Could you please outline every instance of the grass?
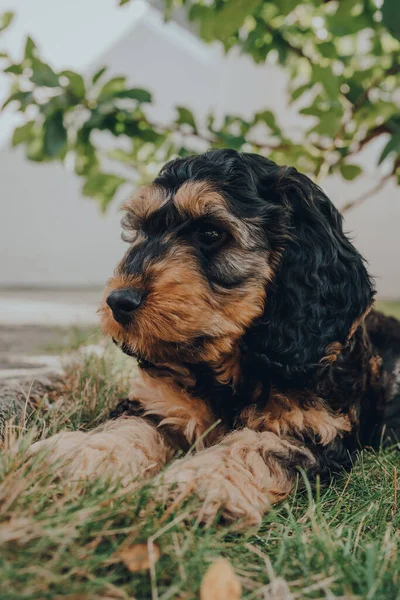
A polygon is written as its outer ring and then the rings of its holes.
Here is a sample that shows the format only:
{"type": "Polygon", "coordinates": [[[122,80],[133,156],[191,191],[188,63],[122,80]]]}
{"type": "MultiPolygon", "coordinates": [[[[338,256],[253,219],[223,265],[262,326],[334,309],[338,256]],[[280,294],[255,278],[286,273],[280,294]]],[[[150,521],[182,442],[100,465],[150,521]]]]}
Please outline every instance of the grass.
{"type": "Polygon", "coordinates": [[[400,319],[400,301],[378,300],[376,305],[377,309],[388,315],[396,317],[398,319],[400,319]]]}
{"type": "MultiPolygon", "coordinates": [[[[30,437],[51,434],[61,429],[88,429],[106,419],[110,408],[118,398],[124,397],[132,362],[109,345],[103,357],[87,356],[68,368],[66,382],[53,398],[43,398],[33,417],[25,424],[30,434],[17,440],[18,451],[4,451],[0,464],[0,599],[5,600],[51,600],[172,599],[188,600],[197,598],[204,574],[214,558],[225,557],[230,561],[242,585],[245,600],[334,599],[400,600],[400,508],[398,504],[400,461],[399,449],[362,453],[350,475],[344,474],[327,487],[306,487],[266,514],[261,530],[238,534],[229,526],[216,524],[206,528],[197,523],[194,514],[196,499],[187,499],[166,518],[164,507],[153,503],[149,484],[134,492],[102,480],[87,484],[81,492],[53,476],[40,458],[26,461],[25,450],[30,437]],[[160,547],[161,555],[157,563],[139,572],[131,572],[120,558],[122,550],[143,542],[160,547]],[[277,578],[282,580],[281,593],[271,593],[270,584],[277,578]]],[[[214,596],[220,600],[233,600],[233,596],[214,596]]]]}

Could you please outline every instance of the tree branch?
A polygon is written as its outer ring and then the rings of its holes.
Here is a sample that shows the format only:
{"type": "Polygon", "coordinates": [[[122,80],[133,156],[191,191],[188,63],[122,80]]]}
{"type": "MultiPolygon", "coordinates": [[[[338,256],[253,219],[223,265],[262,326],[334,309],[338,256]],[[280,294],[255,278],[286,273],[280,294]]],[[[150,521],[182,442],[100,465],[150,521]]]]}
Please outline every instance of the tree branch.
{"type": "Polygon", "coordinates": [[[391,171],[380,179],[374,187],[373,187],[367,192],[361,194],[353,200],[349,201],[342,207],[341,212],[343,214],[363,204],[365,201],[374,196],[382,190],[395,173],[397,167],[394,167],[392,171],[391,171]]]}

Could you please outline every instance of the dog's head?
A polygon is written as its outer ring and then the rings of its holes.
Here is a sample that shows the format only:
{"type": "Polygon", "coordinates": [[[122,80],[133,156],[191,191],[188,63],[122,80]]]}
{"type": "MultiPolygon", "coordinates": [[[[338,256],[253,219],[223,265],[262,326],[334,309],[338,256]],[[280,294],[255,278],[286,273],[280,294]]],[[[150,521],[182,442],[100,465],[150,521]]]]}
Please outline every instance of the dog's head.
{"type": "Polygon", "coordinates": [[[332,360],[349,339],[354,329],[371,304],[373,296],[372,285],[361,257],[343,233],[341,216],[318,186],[292,168],[282,167],[260,156],[228,150],[216,150],[202,155],[176,160],[167,164],[151,186],[141,189],[127,204],[123,221],[124,235],[130,246],[108,285],[101,310],[102,328],[127,350],[152,362],[216,363],[242,345],[251,354],[261,356],[268,367],[290,376],[324,360],[332,360]]]}

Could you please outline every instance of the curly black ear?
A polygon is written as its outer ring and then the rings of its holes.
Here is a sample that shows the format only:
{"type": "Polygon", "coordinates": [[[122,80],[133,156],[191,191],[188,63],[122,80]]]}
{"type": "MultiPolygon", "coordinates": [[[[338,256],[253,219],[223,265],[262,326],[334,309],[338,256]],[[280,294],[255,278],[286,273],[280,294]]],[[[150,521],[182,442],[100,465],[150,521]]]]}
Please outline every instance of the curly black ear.
{"type": "Polygon", "coordinates": [[[267,289],[264,317],[247,333],[244,342],[252,357],[267,366],[270,372],[291,381],[297,378],[305,379],[324,362],[324,357],[348,344],[356,323],[370,307],[373,300],[374,290],[363,259],[343,232],[342,217],[322,190],[309,179],[292,168],[271,166],[271,162],[260,158],[247,158],[258,181],[258,193],[267,206],[273,204],[280,214],[280,218],[274,218],[274,228],[265,218],[265,231],[272,249],[279,253],[280,259],[273,285],[267,289]]]}

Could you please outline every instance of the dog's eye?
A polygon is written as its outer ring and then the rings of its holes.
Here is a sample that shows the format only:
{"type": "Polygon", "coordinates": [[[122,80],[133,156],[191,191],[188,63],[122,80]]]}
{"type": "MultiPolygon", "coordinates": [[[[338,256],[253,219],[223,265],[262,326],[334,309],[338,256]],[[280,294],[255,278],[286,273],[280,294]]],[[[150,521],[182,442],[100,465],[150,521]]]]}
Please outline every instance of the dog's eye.
{"type": "Polygon", "coordinates": [[[206,225],[199,226],[195,232],[195,237],[199,245],[205,248],[213,248],[218,246],[222,244],[225,240],[227,236],[226,232],[222,231],[218,229],[214,226],[205,224],[206,225]]]}

